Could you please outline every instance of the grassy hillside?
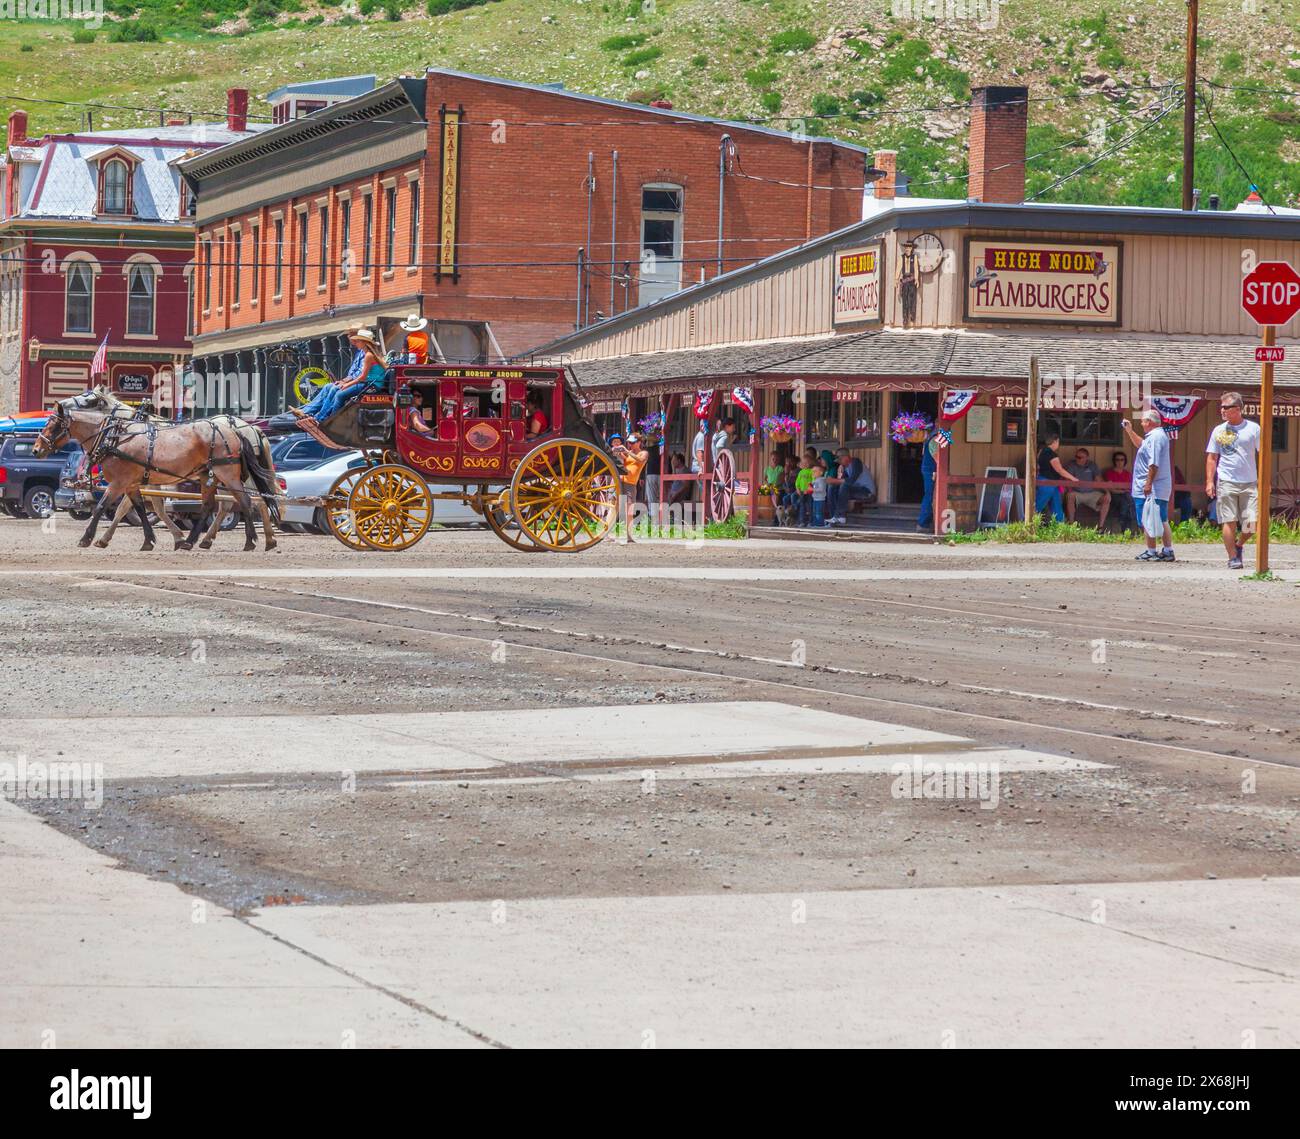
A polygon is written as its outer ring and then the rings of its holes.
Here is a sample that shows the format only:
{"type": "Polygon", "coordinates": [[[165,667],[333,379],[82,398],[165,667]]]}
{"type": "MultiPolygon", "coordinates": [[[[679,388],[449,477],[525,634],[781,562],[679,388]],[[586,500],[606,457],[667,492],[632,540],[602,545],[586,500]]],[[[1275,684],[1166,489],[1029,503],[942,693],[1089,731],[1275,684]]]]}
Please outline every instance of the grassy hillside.
{"type": "MultiPolygon", "coordinates": [[[[0,102],[29,110],[34,130],[76,128],[81,107],[19,102],[12,95],[220,113],[228,85],[248,85],[257,95],[300,78],[374,72],[383,79],[433,64],[536,81],[558,81],[583,92],[643,101],[663,95],[684,111],[759,119],[900,150],[900,165],[920,195],[964,196],[967,93],[972,83],[1024,82],[1035,99],[1030,111],[1030,191],[1051,200],[1177,205],[1181,116],[1163,85],[1181,81],[1185,8],[1183,0],[1011,0],[998,8],[995,27],[972,20],[924,21],[895,18],[884,0],[417,0],[353,0],[336,5],[316,0],[113,0],[108,21],[95,35],[70,25],[5,21],[0,27],[0,102]],[[1087,173],[1049,190],[1054,180],[1094,160],[1087,173]]],[[[1271,203],[1300,205],[1300,0],[1208,0],[1202,3],[1201,72],[1218,130],[1271,203]]],[[[1247,179],[1201,112],[1196,183],[1231,207],[1248,192],[1247,179]]],[[[157,113],[96,112],[96,127],[157,121],[157,113]]]]}

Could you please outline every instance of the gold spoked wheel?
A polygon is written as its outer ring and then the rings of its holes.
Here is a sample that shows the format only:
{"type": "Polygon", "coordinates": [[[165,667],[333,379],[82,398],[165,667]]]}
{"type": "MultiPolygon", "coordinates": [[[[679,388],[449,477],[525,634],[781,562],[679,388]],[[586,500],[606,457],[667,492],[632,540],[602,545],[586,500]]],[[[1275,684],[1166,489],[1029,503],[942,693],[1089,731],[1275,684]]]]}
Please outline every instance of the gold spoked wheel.
{"type": "Polygon", "coordinates": [[[358,537],[366,547],[386,551],[400,551],[415,545],[426,533],[432,520],[433,502],[427,485],[422,477],[410,468],[397,464],[382,464],[363,471],[349,495],[348,505],[358,537]]]}
{"type": "Polygon", "coordinates": [[[326,496],[321,511],[328,529],[338,540],[351,549],[360,550],[368,548],[357,535],[349,505],[349,496],[356,483],[364,472],[360,469],[345,471],[335,482],[326,496]]]}
{"type": "Polygon", "coordinates": [[[511,511],[510,502],[510,493],[508,489],[491,499],[484,499],[484,518],[491,530],[502,540],[514,548],[523,552],[539,552],[542,548],[533,543],[521,528],[511,511]]]}
{"type": "Polygon", "coordinates": [[[540,444],[521,461],[511,485],[511,512],[524,535],[543,548],[561,552],[580,552],[603,540],[616,521],[619,479],[610,457],[593,444],[581,440],[562,438],[540,444]]]}

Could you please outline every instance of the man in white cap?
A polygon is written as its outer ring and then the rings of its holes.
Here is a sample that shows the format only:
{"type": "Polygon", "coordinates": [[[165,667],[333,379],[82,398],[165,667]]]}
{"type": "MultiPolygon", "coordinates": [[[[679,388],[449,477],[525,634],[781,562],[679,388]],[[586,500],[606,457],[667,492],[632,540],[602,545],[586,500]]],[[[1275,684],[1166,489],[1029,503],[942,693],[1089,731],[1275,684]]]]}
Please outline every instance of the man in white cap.
{"type": "Polygon", "coordinates": [[[423,365],[429,362],[430,335],[426,331],[429,321],[418,314],[411,314],[398,326],[406,333],[405,346],[405,363],[410,364],[423,365]]]}
{"type": "Polygon", "coordinates": [[[1163,546],[1157,551],[1155,539],[1144,529],[1147,549],[1136,556],[1139,561],[1175,561],[1171,531],[1168,521],[1168,509],[1173,487],[1173,473],[1170,444],[1159,411],[1149,407],[1141,413],[1141,424],[1146,436],[1141,438],[1126,419],[1120,419],[1126,435],[1137,449],[1133,462],[1131,492],[1138,521],[1142,523],[1146,499],[1154,498],[1163,524],[1163,546]]]}

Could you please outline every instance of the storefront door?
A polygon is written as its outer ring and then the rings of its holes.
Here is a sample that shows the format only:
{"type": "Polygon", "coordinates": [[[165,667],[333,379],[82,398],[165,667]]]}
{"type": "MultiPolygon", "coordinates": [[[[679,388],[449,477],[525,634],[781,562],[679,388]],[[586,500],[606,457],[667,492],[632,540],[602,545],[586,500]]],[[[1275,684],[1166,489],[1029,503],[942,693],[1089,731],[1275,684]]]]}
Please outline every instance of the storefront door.
{"type": "MultiPolygon", "coordinates": [[[[891,440],[893,478],[892,501],[899,504],[921,503],[924,487],[921,469],[922,453],[924,444],[899,444],[891,440]]],[[[938,415],[939,392],[900,392],[893,394],[890,419],[904,411],[922,411],[932,422],[938,415]]]]}

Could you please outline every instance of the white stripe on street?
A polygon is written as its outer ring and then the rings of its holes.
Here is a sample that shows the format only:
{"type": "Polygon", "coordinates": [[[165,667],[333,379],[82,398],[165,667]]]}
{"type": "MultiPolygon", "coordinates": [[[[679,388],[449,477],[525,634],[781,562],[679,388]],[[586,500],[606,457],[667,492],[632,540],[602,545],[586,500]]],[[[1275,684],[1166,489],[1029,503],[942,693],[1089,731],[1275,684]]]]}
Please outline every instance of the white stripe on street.
{"type": "MultiPolygon", "coordinates": [[[[924,759],[932,752],[985,755],[962,737],[776,702],[731,701],[693,704],[649,704],[575,708],[375,714],[202,717],[183,733],[175,731],[177,721],[165,718],[94,718],[94,732],[82,718],[0,720],[0,737],[6,741],[7,761],[23,755],[27,762],[102,763],[105,779],[300,773],[361,773],[385,771],[481,771],[522,767],[527,775],[563,773],[572,766],[635,765],[637,770],[689,760],[702,766],[714,757],[777,761],[839,759],[853,749],[889,755],[894,763],[914,752],[924,759]]],[[[1036,769],[1061,769],[1062,759],[1042,752],[1000,752],[1036,769]]]]}
{"type": "Polygon", "coordinates": [[[493,580],[701,581],[854,582],[911,581],[963,582],[968,581],[1147,581],[1160,574],[1181,581],[1232,583],[1241,575],[1236,571],[1194,567],[1097,570],[1093,569],[947,569],[939,570],[908,568],[886,569],[738,568],[662,566],[626,567],[576,567],[567,562],[558,567],[316,567],[195,569],[191,568],[141,569],[118,565],[90,566],[75,570],[54,570],[41,568],[0,570],[0,577],[44,580],[102,574],[133,578],[297,580],[394,580],[401,581],[458,580],[478,582],[493,580]]]}

